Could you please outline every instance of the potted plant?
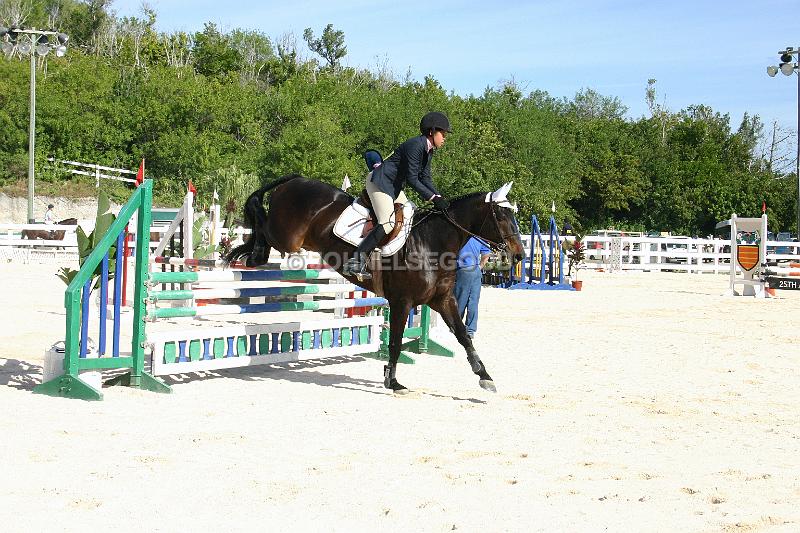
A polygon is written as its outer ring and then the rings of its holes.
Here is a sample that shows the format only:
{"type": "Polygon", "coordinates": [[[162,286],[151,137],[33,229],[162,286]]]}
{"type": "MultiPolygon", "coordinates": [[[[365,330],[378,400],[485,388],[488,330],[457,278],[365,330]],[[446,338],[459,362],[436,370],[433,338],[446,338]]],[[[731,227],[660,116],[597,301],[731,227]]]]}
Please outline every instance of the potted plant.
{"type": "Polygon", "coordinates": [[[578,270],[582,265],[585,258],[585,247],[580,237],[578,236],[570,243],[565,243],[567,246],[568,270],[567,274],[572,280],[572,285],[575,290],[581,290],[583,282],[578,280],[578,270]],[[573,267],[576,271],[574,279],[573,279],[571,274],[573,267]]]}
{"type": "MultiPolygon", "coordinates": [[[[98,205],[94,229],[87,235],[81,227],[77,226],[76,233],[79,256],[79,266],[82,266],[91,253],[97,246],[107,231],[117,218],[111,210],[111,204],[106,192],[100,191],[98,195],[98,205]]],[[[68,286],[79,271],[63,266],[56,275],[68,286]]],[[[108,269],[109,279],[113,279],[116,272],[116,245],[112,245],[109,251],[109,262],[108,269]]],[[[102,270],[102,265],[98,265],[91,278],[90,291],[98,288],[101,280],[102,270]]]]}

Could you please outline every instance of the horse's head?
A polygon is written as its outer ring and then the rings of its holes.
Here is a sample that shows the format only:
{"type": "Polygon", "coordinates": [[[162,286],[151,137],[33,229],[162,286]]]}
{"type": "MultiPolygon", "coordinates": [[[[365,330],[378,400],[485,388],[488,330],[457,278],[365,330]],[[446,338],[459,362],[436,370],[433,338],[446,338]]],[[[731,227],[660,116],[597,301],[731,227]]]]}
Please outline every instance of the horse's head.
{"type": "Polygon", "coordinates": [[[454,201],[453,207],[461,213],[460,217],[466,224],[467,229],[486,240],[488,245],[506,252],[511,259],[515,262],[521,261],[525,254],[516,217],[517,207],[508,201],[507,196],[512,184],[508,183],[496,191],[472,194],[465,197],[460,201],[454,201]]]}

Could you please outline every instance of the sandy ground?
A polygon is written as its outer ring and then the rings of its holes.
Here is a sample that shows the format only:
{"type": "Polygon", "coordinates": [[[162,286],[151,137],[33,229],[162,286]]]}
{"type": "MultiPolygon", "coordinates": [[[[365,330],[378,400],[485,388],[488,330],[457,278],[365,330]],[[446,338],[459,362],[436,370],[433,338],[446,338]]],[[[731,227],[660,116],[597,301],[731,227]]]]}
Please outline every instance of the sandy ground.
{"type": "Polygon", "coordinates": [[[500,389],[495,396],[480,389],[460,349],[455,360],[427,356],[399,370],[399,380],[415,392],[406,397],[394,397],[382,388],[381,362],[355,357],[236,370],[172,379],[173,395],[161,395],[124,388],[106,388],[104,402],[83,402],[30,394],[40,379],[43,350],[64,336],[63,286],[50,266],[3,264],[0,300],[3,310],[0,350],[0,473],[0,513],[3,531],[119,530],[158,531],[244,530],[385,531],[800,531],[800,351],[796,326],[800,294],[786,293],[774,301],[721,297],[728,282],[724,276],[669,274],[585,274],[583,292],[522,292],[484,288],[476,346],[500,389]]]}

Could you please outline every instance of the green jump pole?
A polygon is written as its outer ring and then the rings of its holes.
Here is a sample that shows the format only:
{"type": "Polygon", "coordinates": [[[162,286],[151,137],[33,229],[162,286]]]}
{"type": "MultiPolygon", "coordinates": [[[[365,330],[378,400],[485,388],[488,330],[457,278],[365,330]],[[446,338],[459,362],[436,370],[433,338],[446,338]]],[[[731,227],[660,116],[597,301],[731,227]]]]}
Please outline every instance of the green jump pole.
{"type": "MultiPolygon", "coordinates": [[[[404,329],[404,338],[412,339],[402,344],[400,357],[397,362],[408,364],[414,364],[415,360],[412,354],[425,354],[446,357],[455,357],[453,351],[434,341],[430,337],[431,309],[423,304],[420,319],[420,326],[404,329]]],[[[363,356],[388,361],[389,357],[389,338],[390,334],[388,325],[390,321],[390,312],[388,306],[384,310],[384,326],[381,331],[381,346],[380,351],[372,354],[366,354],[363,356]]]]}

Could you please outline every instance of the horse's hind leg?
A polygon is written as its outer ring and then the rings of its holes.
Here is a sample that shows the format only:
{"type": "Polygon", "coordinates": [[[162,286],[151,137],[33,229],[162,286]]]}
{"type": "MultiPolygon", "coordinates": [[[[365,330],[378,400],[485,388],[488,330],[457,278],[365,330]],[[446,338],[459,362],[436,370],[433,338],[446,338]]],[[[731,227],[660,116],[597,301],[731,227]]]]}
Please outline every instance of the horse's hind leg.
{"type": "Polygon", "coordinates": [[[478,355],[467,333],[466,328],[461,318],[458,313],[458,307],[455,299],[452,294],[442,298],[438,301],[430,301],[430,307],[441,315],[446,324],[454,333],[458,341],[464,348],[467,355],[467,359],[471,366],[473,372],[479,376],[479,385],[483,388],[492,392],[498,392],[492,379],[478,355]]]}
{"type": "Polygon", "coordinates": [[[405,329],[405,325],[411,308],[411,303],[404,301],[398,302],[392,302],[390,305],[390,324],[389,347],[389,363],[384,368],[384,387],[390,389],[396,394],[402,395],[409,393],[408,389],[399,383],[396,378],[396,371],[402,345],[403,334],[405,329]]]}

